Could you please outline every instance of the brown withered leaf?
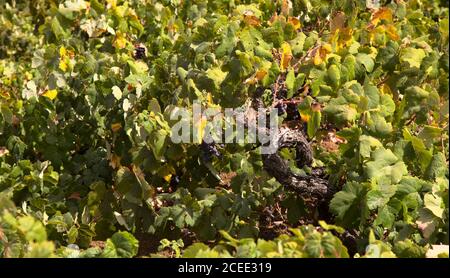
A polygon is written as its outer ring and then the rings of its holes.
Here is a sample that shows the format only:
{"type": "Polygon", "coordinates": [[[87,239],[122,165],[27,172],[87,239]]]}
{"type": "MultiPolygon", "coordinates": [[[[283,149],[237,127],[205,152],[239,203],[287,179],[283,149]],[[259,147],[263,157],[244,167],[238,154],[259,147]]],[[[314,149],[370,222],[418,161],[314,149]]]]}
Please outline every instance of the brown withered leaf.
{"type": "Polygon", "coordinates": [[[320,143],[321,146],[329,152],[337,152],[339,148],[339,145],[343,143],[346,143],[346,140],[336,135],[336,131],[334,130],[332,130],[327,132],[326,136],[323,137],[320,143]]]}
{"type": "Polygon", "coordinates": [[[237,175],[236,172],[223,172],[219,174],[219,175],[221,179],[221,184],[224,185],[230,185],[232,179],[237,175]]]}
{"type": "Polygon", "coordinates": [[[337,30],[342,29],[345,27],[345,23],[346,19],[345,14],[342,12],[337,12],[334,16],[330,21],[330,29],[331,33],[333,33],[337,30]]]}
{"type": "Polygon", "coordinates": [[[111,153],[110,161],[109,165],[114,169],[116,169],[120,167],[121,165],[121,157],[113,153],[112,155],[111,153]]]}
{"type": "Polygon", "coordinates": [[[249,25],[252,26],[260,26],[261,24],[261,23],[260,19],[256,16],[252,14],[245,14],[244,12],[244,22],[249,25]]]}

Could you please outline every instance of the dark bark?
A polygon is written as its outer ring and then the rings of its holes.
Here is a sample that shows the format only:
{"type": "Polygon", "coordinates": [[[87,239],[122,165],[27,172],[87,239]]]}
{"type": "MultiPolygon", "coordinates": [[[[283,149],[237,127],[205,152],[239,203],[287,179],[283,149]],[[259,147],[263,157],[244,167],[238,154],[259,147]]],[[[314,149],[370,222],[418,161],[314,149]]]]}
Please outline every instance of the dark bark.
{"type": "MultiPolygon", "coordinates": [[[[329,186],[328,180],[323,178],[323,171],[320,169],[313,169],[310,175],[302,176],[298,175],[292,172],[285,160],[277,152],[273,154],[262,154],[264,169],[287,189],[295,192],[304,197],[314,197],[320,200],[328,200],[332,193],[329,186]]],[[[296,151],[296,162],[298,167],[301,168],[304,166],[310,166],[312,162],[312,151],[309,144],[301,131],[285,128],[281,128],[279,132],[278,143],[278,150],[285,148],[291,148],[295,147],[296,151]]]]}
{"type": "MultiPolygon", "coordinates": [[[[333,191],[330,187],[328,179],[324,178],[323,168],[314,168],[309,175],[301,176],[293,173],[286,161],[279,155],[278,151],[284,148],[296,148],[296,163],[299,168],[306,166],[311,166],[313,159],[311,147],[304,134],[300,129],[292,129],[287,127],[283,127],[279,129],[275,139],[278,143],[277,152],[270,154],[262,154],[264,169],[288,190],[293,191],[305,198],[315,198],[319,204],[324,201],[329,201],[333,194],[333,191]]],[[[262,101],[258,98],[254,98],[250,107],[256,110],[262,107],[262,101]]]]}

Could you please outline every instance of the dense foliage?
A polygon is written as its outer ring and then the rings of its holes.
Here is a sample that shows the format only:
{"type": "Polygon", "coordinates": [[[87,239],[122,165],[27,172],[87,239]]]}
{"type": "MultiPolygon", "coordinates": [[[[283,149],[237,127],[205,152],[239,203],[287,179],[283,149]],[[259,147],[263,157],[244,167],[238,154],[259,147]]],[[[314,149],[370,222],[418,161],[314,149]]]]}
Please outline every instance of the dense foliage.
{"type": "MultiPolygon", "coordinates": [[[[0,257],[132,257],[137,256],[236,257],[424,257],[430,251],[448,244],[448,132],[449,42],[447,1],[417,0],[374,1],[356,0],[333,1],[317,0],[214,0],[106,0],[46,0],[26,1],[14,0],[0,5],[0,257]],[[263,169],[259,146],[252,144],[174,144],[170,139],[172,122],[167,115],[177,107],[191,107],[194,100],[200,100],[204,107],[240,107],[258,92],[266,105],[274,103],[274,86],[281,80],[283,84],[280,120],[303,128],[314,151],[313,169],[323,167],[330,184],[339,189],[326,207],[310,205],[310,201],[283,187],[263,169]]],[[[298,168],[292,163],[292,169],[305,176],[312,171],[309,167],[298,168]]],[[[295,160],[295,153],[283,149],[286,160],[295,160]]]]}

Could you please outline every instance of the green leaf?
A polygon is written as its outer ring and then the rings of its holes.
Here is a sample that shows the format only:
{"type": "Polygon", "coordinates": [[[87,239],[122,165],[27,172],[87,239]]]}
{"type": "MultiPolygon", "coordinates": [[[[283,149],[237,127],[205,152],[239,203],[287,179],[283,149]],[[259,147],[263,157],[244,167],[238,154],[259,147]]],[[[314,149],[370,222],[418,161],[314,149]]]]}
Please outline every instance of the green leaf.
{"type": "Polygon", "coordinates": [[[372,134],[377,137],[382,138],[388,137],[392,133],[393,129],[392,124],[387,122],[385,118],[378,113],[374,112],[368,112],[370,113],[366,113],[366,120],[367,126],[371,134],[372,134]]]}
{"type": "Polygon", "coordinates": [[[293,55],[296,56],[300,54],[303,50],[304,45],[306,37],[306,36],[303,32],[299,32],[294,39],[289,42],[291,46],[292,52],[293,55]]]}
{"type": "Polygon", "coordinates": [[[392,228],[393,224],[394,226],[396,210],[389,206],[384,206],[380,208],[379,207],[377,217],[374,222],[374,226],[378,225],[388,229],[392,228]]]}
{"type": "Polygon", "coordinates": [[[380,208],[384,206],[388,203],[390,199],[396,192],[397,186],[395,185],[381,185],[374,189],[370,190],[366,195],[367,199],[367,204],[368,208],[372,210],[375,209],[380,208]]]}
{"type": "Polygon", "coordinates": [[[321,123],[321,112],[319,111],[312,111],[312,115],[307,124],[307,133],[309,137],[310,138],[311,138],[316,134],[317,130],[319,130],[321,123]]]}
{"type": "Polygon", "coordinates": [[[348,258],[349,256],[346,248],[338,238],[334,237],[331,233],[327,232],[321,235],[321,234],[317,232],[309,233],[305,238],[305,243],[304,250],[307,256],[313,258],[348,258]]]}
{"type": "Polygon", "coordinates": [[[398,183],[407,172],[406,165],[395,156],[392,151],[380,148],[371,153],[371,161],[367,162],[365,166],[365,171],[368,177],[371,181],[380,183],[389,184],[394,184],[398,183]]]}
{"type": "Polygon", "coordinates": [[[301,198],[297,198],[293,196],[289,196],[289,197],[284,200],[283,199],[282,206],[287,209],[287,216],[289,223],[293,224],[297,223],[301,216],[306,214],[306,212],[303,201],[301,198]]]}
{"type": "Polygon", "coordinates": [[[78,235],[78,229],[74,226],[72,226],[69,230],[67,234],[68,240],[66,241],[70,244],[72,244],[76,242],[78,235]]]}
{"type": "Polygon", "coordinates": [[[59,40],[66,37],[66,33],[60,23],[57,16],[54,16],[52,20],[51,21],[51,28],[54,34],[58,40],[59,40]]]}
{"type": "Polygon", "coordinates": [[[210,78],[215,86],[216,90],[220,88],[220,84],[224,81],[225,78],[227,73],[222,71],[220,68],[216,67],[217,68],[211,68],[206,71],[206,74],[208,78],[210,78]]]}
{"type": "Polygon", "coordinates": [[[183,254],[183,258],[196,258],[204,252],[201,251],[208,251],[209,249],[209,248],[206,244],[199,242],[198,242],[189,246],[189,247],[184,250],[183,254]]]}
{"type": "Polygon", "coordinates": [[[441,128],[428,125],[424,125],[422,130],[418,133],[417,137],[423,140],[425,145],[427,148],[431,148],[433,144],[434,143],[439,139],[442,133],[442,129],[441,128]]]}
{"type": "Polygon", "coordinates": [[[175,224],[178,228],[183,228],[187,226],[194,226],[196,219],[197,221],[197,216],[194,211],[194,208],[189,208],[182,206],[174,206],[170,208],[171,212],[171,215],[175,224]]]}
{"type": "Polygon", "coordinates": [[[117,171],[116,176],[116,184],[115,188],[120,194],[124,195],[128,193],[136,182],[136,178],[132,172],[126,167],[122,167],[117,171]]]}
{"type": "Polygon", "coordinates": [[[42,223],[38,221],[34,218],[31,216],[23,216],[18,219],[18,227],[25,236],[25,238],[29,241],[40,242],[44,242],[47,238],[47,234],[45,228],[42,223]]]}
{"type": "Polygon", "coordinates": [[[54,253],[55,247],[53,242],[49,241],[41,241],[43,242],[34,243],[30,244],[29,248],[27,252],[24,257],[29,258],[48,258],[55,257],[54,253]]]}
{"type": "Polygon", "coordinates": [[[130,67],[131,73],[135,75],[138,75],[146,73],[148,71],[148,67],[147,64],[142,61],[136,61],[128,60],[127,62],[130,67]]]}
{"type": "Polygon", "coordinates": [[[415,99],[419,100],[427,98],[429,96],[429,92],[417,86],[410,86],[412,87],[408,87],[405,91],[405,96],[408,98],[415,99]]]}
{"type": "Polygon", "coordinates": [[[367,191],[366,185],[353,182],[347,182],[343,187],[342,191],[336,193],[330,203],[330,211],[336,215],[337,220],[345,226],[351,226],[354,222],[358,221],[362,211],[361,211],[360,207],[362,199],[365,195],[367,191]]]}
{"type": "Polygon", "coordinates": [[[404,135],[405,139],[410,140],[412,144],[414,150],[418,158],[420,167],[423,172],[425,172],[429,166],[431,162],[433,157],[432,155],[432,151],[427,149],[423,141],[419,138],[415,136],[406,136],[404,132],[404,135]]]}
{"type": "Polygon", "coordinates": [[[368,245],[365,250],[366,251],[364,257],[369,258],[396,258],[396,254],[392,252],[389,245],[388,244],[381,241],[377,241],[368,245]]]}
{"type": "Polygon", "coordinates": [[[276,81],[276,79],[278,76],[280,72],[280,67],[279,69],[278,63],[272,63],[272,64],[268,72],[265,77],[264,77],[262,82],[263,86],[268,86],[276,81]]]}
{"type": "Polygon", "coordinates": [[[446,161],[445,155],[442,153],[436,153],[438,154],[434,154],[426,172],[426,177],[429,179],[433,180],[439,177],[444,177],[448,172],[448,167],[446,161]]]}
{"type": "Polygon", "coordinates": [[[291,98],[293,96],[295,85],[295,79],[296,81],[294,70],[292,69],[290,70],[289,70],[286,76],[285,83],[288,90],[287,98],[291,98]]]}
{"type": "Polygon", "coordinates": [[[419,208],[419,216],[416,221],[416,223],[418,226],[419,230],[421,230],[422,234],[426,240],[427,239],[430,238],[433,233],[438,225],[438,218],[429,210],[425,208],[421,208],[420,210],[419,208]]]}
{"type": "Polygon", "coordinates": [[[165,145],[167,134],[167,132],[163,130],[158,130],[154,132],[153,132],[151,137],[150,138],[150,145],[154,155],[157,160],[162,159],[163,156],[165,151],[165,145]]]}
{"type": "Polygon", "coordinates": [[[382,147],[382,143],[377,139],[373,137],[365,135],[361,135],[359,138],[359,154],[364,158],[369,158],[373,150],[382,147]]]}
{"type": "Polygon", "coordinates": [[[367,109],[373,109],[377,108],[380,102],[380,93],[377,88],[377,87],[367,82],[366,81],[363,87],[364,93],[364,94],[367,98],[368,102],[367,103],[367,109]]]}
{"type": "Polygon", "coordinates": [[[380,96],[380,113],[383,117],[392,116],[394,113],[396,109],[396,107],[395,103],[390,95],[384,94],[380,96]]]}
{"type": "Polygon", "coordinates": [[[13,114],[12,112],[7,105],[2,104],[0,109],[1,115],[2,113],[3,118],[8,124],[12,124],[13,122],[13,114]]]}
{"type": "Polygon", "coordinates": [[[334,230],[340,234],[344,233],[345,231],[346,230],[341,227],[335,225],[329,224],[328,224],[324,221],[323,220],[319,220],[319,225],[324,229],[330,231],[330,230],[334,230]]]}
{"type": "Polygon", "coordinates": [[[356,60],[357,62],[363,64],[367,72],[372,72],[374,68],[375,63],[374,62],[372,58],[367,54],[363,53],[358,53],[356,56],[356,60]]]}
{"type": "Polygon", "coordinates": [[[420,191],[425,189],[425,186],[427,186],[427,182],[416,177],[408,176],[404,176],[398,185],[396,195],[401,198],[408,194],[420,192],[420,191]]]}
{"type": "Polygon", "coordinates": [[[331,121],[335,120],[337,124],[342,125],[346,124],[347,123],[353,123],[356,119],[358,114],[356,109],[346,104],[339,104],[339,101],[333,101],[333,100],[324,108],[323,112],[327,114],[327,117],[329,117],[331,121]]]}
{"type": "Polygon", "coordinates": [[[125,231],[120,231],[122,232],[117,232],[109,239],[106,242],[105,248],[102,254],[102,257],[111,258],[131,258],[137,255],[138,247],[139,243],[137,239],[131,234],[125,231]]]}
{"type": "Polygon", "coordinates": [[[424,197],[424,202],[425,208],[429,209],[436,217],[442,218],[443,216],[444,209],[442,206],[443,202],[442,198],[431,193],[426,193],[424,197]]]}
{"type": "Polygon", "coordinates": [[[333,64],[333,65],[330,66],[327,71],[327,76],[331,86],[335,88],[336,88],[339,86],[341,77],[340,70],[337,66],[333,64]]]}
{"type": "Polygon", "coordinates": [[[406,62],[408,63],[410,67],[420,68],[423,59],[426,55],[425,51],[422,49],[417,49],[409,47],[402,49],[400,53],[400,61],[402,62],[406,62]]]}

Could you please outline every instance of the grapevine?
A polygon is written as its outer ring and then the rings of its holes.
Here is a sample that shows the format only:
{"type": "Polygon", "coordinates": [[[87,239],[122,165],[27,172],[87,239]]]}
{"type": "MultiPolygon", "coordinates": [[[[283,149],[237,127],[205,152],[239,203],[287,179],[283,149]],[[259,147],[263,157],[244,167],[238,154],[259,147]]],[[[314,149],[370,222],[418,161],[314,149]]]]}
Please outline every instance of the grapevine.
{"type": "Polygon", "coordinates": [[[43,0],[39,1],[3,1],[0,5],[0,257],[421,257],[448,257],[449,43],[448,1],[360,0],[329,1],[315,0],[199,0],[191,1],[159,0],[43,0]],[[226,125],[221,126],[222,136],[207,141],[208,116],[194,117],[196,107],[206,110],[234,111],[232,123],[271,137],[278,145],[270,152],[264,152],[271,142],[237,142],[237,129],[225,134],[226,125]],[[188,125],[189,135],[177,137],[175,126],[188,125]],[[261,126],[256,111],[261,112],[266,122],[261,126]]]}

